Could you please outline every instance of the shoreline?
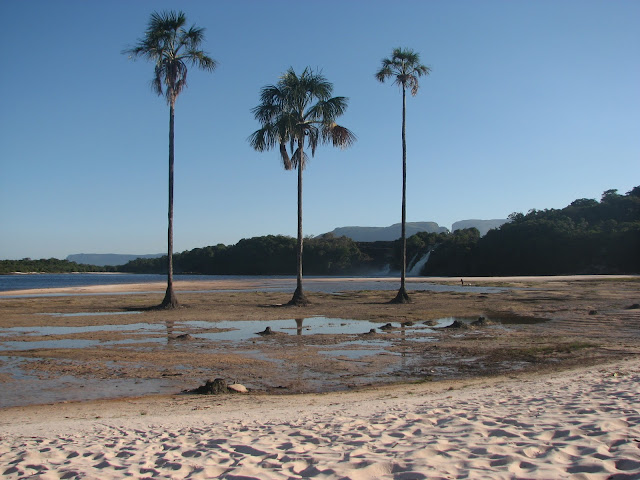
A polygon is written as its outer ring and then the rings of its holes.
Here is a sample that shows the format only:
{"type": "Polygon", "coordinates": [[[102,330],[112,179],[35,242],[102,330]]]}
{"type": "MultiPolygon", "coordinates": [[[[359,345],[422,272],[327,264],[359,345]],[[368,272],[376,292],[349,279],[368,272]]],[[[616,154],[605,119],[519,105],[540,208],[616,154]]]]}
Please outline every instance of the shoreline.
{"type": "Polygon", "coordinates": [[[417,385],[399,385],[325,394],[281,395],[166,396],[0,409],[0,458],[6,478],[19,478],[22,474],[113,479],[127,475],[163,478],[206,478],[232,476],[267,479],[306,478],[340,479],[345,478],[442,478],[545,478],[632,479],[640,476],[640,413],[637,402],[640,395],[640,359],[621,360],[594,368],[583,367],[551,374],[525,374],[417,385]]]}
{"type": "MultiPolygon", "coordinates": [[[[471,277],[406,277],[407,285],[422,283],[445,284],[459,285],[461,279],[465,282],[465,286],[471,286],[475,284],[498,283],[537,283],[579,281],[624,280],[640,280],[640,275],[587,275],[523,276],[471,277]]],[[[156,293],[166,290],[166,281],[158,281],[142,283],[129,283],[26,289],[0,291],[0,298],[5,297],[50,294],[78,294],[82,293],[91,294],[120,293],[156,293]]],[[[176,292],[187,291],[216,290],[228,290],[232,289],[245,290],[258,289],[268,282],[273,282],[283,285],[291,285],[295,290],[295,277],[259,276],[252,277],[240,276],[236,279],[221,275],[219,279],[203,276],[203,280],[181,280],[177,274],[174,278],[174,288],[176,292]]],[[[310,276],[303,279],[308,282],[327,283],[363,283],[400,282],[399,277],[392,276],[384,277],[355,277],[351,276],[339,277],[316,277],[310,276]]],[[[114,274],[111,272],[89,274],[108,275],[114,274]]],[[[21,275],[31,275],[29,272],[21,275]]],[[[137,274],[125,274],[134,276],[137,274]]]]}

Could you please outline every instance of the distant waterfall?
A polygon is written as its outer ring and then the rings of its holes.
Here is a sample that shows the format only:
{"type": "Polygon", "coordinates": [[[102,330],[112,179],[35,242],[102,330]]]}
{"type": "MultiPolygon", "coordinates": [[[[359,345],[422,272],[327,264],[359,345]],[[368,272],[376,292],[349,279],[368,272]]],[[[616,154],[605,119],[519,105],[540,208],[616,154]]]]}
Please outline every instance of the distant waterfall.
{"type": "Polygon", "coordinates": [[[391,267],[390,264],[386,264],[381,270],[381,271],[377,273],[377,275],[382,276],[386,276],[390,275],[391,271],[391,267]]]}
{"type": "MultiPolygon", "coordinates": [[[[431,249],[411,267],[407,273],[407,276],[419,276],[424,265],[428,262],[431,252],[431,249]]],[[[417,256],[412,259],[412,263],[417,256]]]]}

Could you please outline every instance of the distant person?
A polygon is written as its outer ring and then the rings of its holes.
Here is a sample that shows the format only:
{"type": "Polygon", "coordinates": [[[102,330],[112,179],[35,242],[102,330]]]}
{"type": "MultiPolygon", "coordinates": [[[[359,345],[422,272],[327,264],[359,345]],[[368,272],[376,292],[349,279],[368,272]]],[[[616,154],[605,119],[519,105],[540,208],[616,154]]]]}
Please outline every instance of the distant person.
{"type": "Polygon", "coordinates": [[[465,280],[461,279],[461,285],[464,286],[464,281],[465,280]]]}

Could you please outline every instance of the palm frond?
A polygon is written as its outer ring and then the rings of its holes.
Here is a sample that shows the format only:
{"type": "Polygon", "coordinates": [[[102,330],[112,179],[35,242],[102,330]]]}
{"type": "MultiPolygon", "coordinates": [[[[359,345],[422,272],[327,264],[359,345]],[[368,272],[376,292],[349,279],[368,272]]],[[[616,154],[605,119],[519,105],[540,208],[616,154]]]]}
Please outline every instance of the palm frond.
{"type": "Polygon", "coordinates": [[[323,128],[322,134],[324,142],[330,142],[335,147],[343,149],[350,147],[357,139],[354,133],[344,127],[334,123],[323,128]]]}
{"type": "Polygon", "coordinates": [[[286,96],[281,90],[280,86],[272,85],[267,85],[261,89],[260,96],[261,103],[264,105],[281,105],[282,99],[286,96]]]}
{"type": "Polygon", "coordinates": [[[305,117],[308,121],[326,123],[331,122],[336,118],[344,114],[348,104],[348,99],[345,97],[334,97],[323,101],[319,101],[308,110],[305,117]]]}
{"type": "MultiPolygon", "coordinates": [[[[346,111],[348,101],[347,97],[330,97],[334,86],[319,73],[307,68],[299,75],[290,67],[279,79],[276,85],[267,85],[260,90],[261,103],[251,111],[265,129],[269,124],[273,132],[277,132],[277,141],[272,144],[252,142],[252,146],[267,149],[278,144],[285,169],[304,167],[307,157],[304,151],[305,144],[309,146],[312,157],[320,141],[326,142],[329,137],[324,134],[329,125],[335,124],[334,120],[346,111]],[[288,157],[286,146],[287,142],[291,153],[290,165],[284,160],[288,157]]],[[[338,134],[333,144],[343,146],[347,146],[355,141],[355,135],[347,136],[343,141],[338,134]]]]}
{"type": "Polygon", "coordinates": [[[280,111],[280,109],[276,105],[269,103],[262,103],[251,110],[253,114],[255,119],[258,120],[262,124],[271,123],[280,111]]]}
{"type": "Polygon", "coordinates": [[[294,167],[293,166],[291,159],[288,154],[285,143],[279,143],[279,148],[281,156],[285,170],[290,170],[294,167]]]}
{"type": "Polygon", "coordinates": [[[381,68],[375,75],[380,82],[383,82],[390,78],[394,78],[393,83],[397,85],[402,89],[409,88],[413,97],[417,94],[419,87],[418,77],[430,74],[430,68],[420,64],[420,57],[418,53],[410,49],[394,48],[391,58],[384,58],[381,62],[381,68]]]}
{"type": "Polygon", "coordinates": [[[278,135],[274,135],[274,130],[272,125],[268,124],[259,129],[250,135],[248,139],[249,143],[255,150],[260,152],[269,150],[276,144],[277,136],[278,135]]]}
{"type": "Polygon", "coordinates": [[[300,168],[304,169],[308,162],[308,157],[299,146],[295,151],[291,158],[291,163],[293,168],[300,168]]]}
{"type": "Polygon", "coordinates": [[[187,30],[181,30],[180,41],[180,45],[184,45],[185,49],[190,50],[197,49],[203,42],[205,38],[204,33],[205,29],[200,27],[196,27],[193,25],[187,30]]]}
{"type": "Polygon", "coordinates": [[[121,52],[133,59],[141,57],[154,62],[154,76],[151,82],[152,89],[156,94],[165,96],[168,103],[172,104],[187,85],[187,63],[194,65],[206,71],[213,71],[217,63],[199,48],[204,38],[204,29],[193,26],[185,31],[186,17],[183,12],[167,11],[169,12],[152,12],[144,37],[133,47],[126,49],[121,52]]]}
{"type": "Polygon", "coordinates": [[[305,130],[307,142],[311,149],[311,153],[313,157],[318,144],[320,138],[320,132],[318,128],[313,125],[307,125],[305,130]]]}
{"type": "Polygon", "coordinates": [[[211,72],[215,70],[217,66],[217,62],[206,54],[206,53],[200,50],[188,50],[182,58],[188,59],[190,63],[194,65],[203,70],[211,72]]]}

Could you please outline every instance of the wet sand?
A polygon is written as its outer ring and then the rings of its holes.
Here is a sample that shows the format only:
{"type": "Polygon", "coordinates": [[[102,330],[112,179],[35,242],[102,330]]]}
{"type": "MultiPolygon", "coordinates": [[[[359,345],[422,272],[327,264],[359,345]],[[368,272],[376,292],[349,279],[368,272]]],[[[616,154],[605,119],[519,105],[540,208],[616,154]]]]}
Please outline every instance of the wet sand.
{"type": "MultiPolygon", "coordinates": [[[[388,279],[352,279],[359,285],[369,281],[372,290],[342,292],[338,294],[309,293],[313,305],[302,308],[282,306],[291,298],[289,292],[264,292],[251,290],[287,286],[292,279],[232,280],[213,282],[176,282],[178,297],[184,306],[175,310],[147,310],[162,300],[164,284],[152,285],[159,291],[149,294],[149,284],[68,288],[57,293],[88,294],[79,296],[0,298],[0,328],[32,329],[31,334],[2,331],[0,338],[1,406],[174,392],[195,388],[211,377],[237,381],[258,392],[289,393],[334,391],[399,382],[427,382],[503,374],[519,371],[556,371],[580,365],[596,365],[640,352],[640,310],[627,308],[640,302],[640,279],[636,277],[537,277],[465,279],[465,284],[501,287],[491,293],[479,293],[469,286],[448,292],[414,291],[411,305],[389,305],[394,292],[373,290],[376,284],[388,279]],[[256,328],[240,341],[215,341],[220,321],[253,322],[256,328]],[[327,317],[338,327],[354,320],[363,321],[363,329],[325,335],[309,326],[319,317],[327,317]],[[431,328],[430,322],[449,317],[473,320],[483,316],[494,323],[467,329],[431,328]],[[69,333],[33,331],[45,325],[51,327],[95,327],[90,331],[69,333]],[[291,325],[273,336],[255,335],[270,325],[284,320],[291,325]],[[139,323],[150,328],[143,335],[134,329],[139,323]],[[69,348],[69,341],[87,345],[83,348],[69,348]],[[144,292],[125,296],[116,294],[123,292],[144,292]],[[379,328],[390,323],[391,330],[379,328]],[[32,395],[34,384],[39,394],[32,395]]],[[[309,280],[349,285],[349,278],[309,280]]],[[[458,285],[458,279],[430,279],[443,284],[458,285]]]]}

